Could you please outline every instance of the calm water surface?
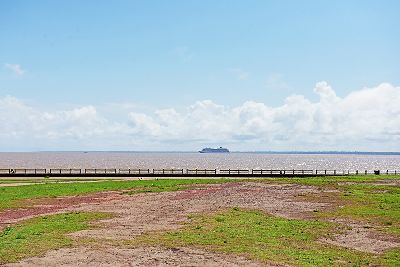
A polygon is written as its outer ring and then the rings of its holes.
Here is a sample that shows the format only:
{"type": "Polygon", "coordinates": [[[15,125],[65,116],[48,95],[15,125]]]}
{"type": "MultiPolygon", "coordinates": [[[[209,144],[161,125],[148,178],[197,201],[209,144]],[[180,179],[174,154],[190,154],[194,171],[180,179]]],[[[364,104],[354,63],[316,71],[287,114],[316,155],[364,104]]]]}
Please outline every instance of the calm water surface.
{"type": "Polygon", "coordinates": [[[233,169],[237,168],[250,169],[326,169],[349,170],[372,170],[376,169],[385,170],[400,170],[400,155],[363,155],[329,154],[269,154],[247,153],[212,154],[190,153],[115,152],[45,152],[13,153],[0,153],[0,168],[147,168],[195,168],[220,169],[229,168],[233,169]]]}

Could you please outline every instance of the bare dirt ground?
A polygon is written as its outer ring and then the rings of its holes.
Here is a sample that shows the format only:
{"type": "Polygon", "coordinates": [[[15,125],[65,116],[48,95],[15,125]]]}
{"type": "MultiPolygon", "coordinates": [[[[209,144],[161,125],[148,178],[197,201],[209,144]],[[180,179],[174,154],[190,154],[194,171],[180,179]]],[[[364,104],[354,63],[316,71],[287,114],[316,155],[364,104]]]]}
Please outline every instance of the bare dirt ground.
{"type": "Polygon", "coordinates": [[[356,249],[356,250],[369,253],[378,254],[383,253],[385,250],[396,247],[400,245],[399,240],[393,237],[383,233],[372,230],[370,225],[348,220],[334,219],[336,220],[329,220],[331,221],[345,225],[349,227],[349,229],[343,233],[336,235],[334,239],[321,239],[321,241],[327,243],[348,248],[356,249]]]}
{"type": "Polygon", "coordinates": [[[141,247],[128,249],[124,248],[108,247],[97,248],[79,247],[73,248],[62,249],[47,253],[45,257],[38,257],[27,259],[15,264],[11,264],[8,266],[61,266],[65,265],[82,266],[175,266],[213,266],[217,267],[222,266],[230,267],[243,266],[248,266],[253,267],[266,265],[248,260],[243,257],[218,254],[202,250],[189,248],[177,248],[171,249],[156,247],[141,247]]]}
{"type": "MultiPolygon", "coordinates": [[[[287,184],[279,185],[250,182],[231,183],[207,185],[196,185],[183,191],[156,193],[145,193],[129,195],[116,192],[97,193],[85,196],[54,199],[38,203],[26,213],[15,211],[17,215],[5,214],[0,214],[0,221],[4,220],[9,223],[31,216],[35,216],[40,214],[64,211],[97,211],[115,213],[115,217],[98,222],[99,228],[81,231],[71,235],[76,238],[112,239],[116,240],[129,239],[148,231],[163,231],[179,229],[188,218],[189,214],[211,212],[232,207],[247,208],[262,210],[273,215],[287,218],[312,219],[315,215],[313,211],[332,209],[332,202],[328,200],[316,202],[307,201],[299,197],[311,193],[327,193],[320,189],[310,186],[287,184]]],[[[197,249],[185,248],[170,249],[155,247],[141,247],[128,249],[115,247],[81,247],[61,249],[49,252],[43,257],[38,257],[22,260],[18,266],[35,265],[47,266],[56,265],[145,266],[236,266],[257,266],[262,264],[257,262],[251,262],[243,258],[214,253],[197,249]]],[[[374,253],[379,253],[388,248],[399,246],[399,241],[379,233],[368,227],[351,222],[336,221],[349,227],[349,231],[337,236],[334,240],[320,240],[328,243],[374,253]]]]}
{"type": "Polygon", "coordinates": [[[26,208],[11,209],[0,212],[0,230],[7,225],[15,223],[19,221],[31,218],[39,215],[52,214],[59,212],[65,211],[65,209],[81,204],[86,203],[97,203],[117,199],[122,197],[119,192],[102,192],[98,193],[90,194],[86,195],[57,198],[36,199],[28,200],[24,200],[24,205],[29,206],[26,208]]]}

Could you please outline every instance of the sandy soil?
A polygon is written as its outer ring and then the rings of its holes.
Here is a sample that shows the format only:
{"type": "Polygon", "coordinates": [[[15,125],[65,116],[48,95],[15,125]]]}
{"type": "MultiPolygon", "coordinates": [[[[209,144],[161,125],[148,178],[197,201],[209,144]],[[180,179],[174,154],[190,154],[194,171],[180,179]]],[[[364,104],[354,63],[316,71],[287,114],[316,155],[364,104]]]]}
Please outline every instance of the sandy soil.
{"type": "Polygon", "coordinates": [[[321,239],[322,242],[353,249],[364,252],[378,254],[382,253],[386,250],[400,246],[400,240],[384,233],[373,230],[371,226],[367,224],[362,224],[358,222],[346,220],[335,219],[330,221],[340,223],[350,228],[343,233],[335,236],[334,239],[321,239]]]}
{"type": "Polygon", "coordinates": [[[171,230],[178,229],[186,221],[188,214],[210,212],[231,207],[250,208],[259,209],[275,215],[287,218],[303,218],[312,216],[312,211],[316,209],[323,209],[326,204],[320,203],[301,202],[294,199],[296,195],[317,191],[311,187],[296,185],[274,185],[248,182],[246,183],[232,183],[209,185],[200,185],[188,190],[176,192],[151,193],[132,195],[125,195],[124,199],[112,200],[106,202],[86,204],[72,210],[87,211],[100,211],[117,213],[117,217],[100,222],[104,227],[92,230],[87,230],[79,232],[74,236],[97,238],[125,239],[134,237],[148,231],[171,230]]]}
{"type": "Polygon", "coordinates": [[[65,265],[82,266],[216,266],[214,267],[224,266],[228,267],[245,266],[253,267],[260,266],[272,266],[248,260],[242,257],[212,253],[201,250],[189,248],[179,248],[169,249],[157,247],[141,247],[129,249],[111,247],[95,248],[80,247],[78,248],[67,248],[49,252],[43,257],[37,257],[24,260],[16,264],[11,264],[7,266],[61,266],[65,265]]]}
{"type": "MultiPolygon", "coordinates": [[[[100,227],[96,229],[86,230],[72,234],[74,238],[84,237],[104,239],[129,239],[148,231],[173,230],[180,228],[187,219],[189,214],[211,212],[231,207],[250,208],[258,209],[277,216],[288,218],[313,219],[314,210],[324,210],[331,209],[333,204],[329,199],[318,202],[313,202],[302,200],[301,196],[311,193],[327,193],[320,189],[310,186],[286,184],[280,185],[248,182],[208,185],[197,185],[184,191],[157,193],[144,193],[131,195],[114,192],[99,193],[80,197],[53,199],[34,207],[34,214],[27,212],[28,217],[40,214],[64,211],[91,211],[112,212],[118,216],[98,222],[100,227]]],[[[251,266],[250,261],[236,257],[217,254],[197,249],[179,248],[173,250],[153,247],[140,247],[132,249],[114,248],[93,248],[82,247],[51,251],[43,257],[27,259],[21,262],[22,265],[92,265],[108,266],[111,264],[117,266],[166,266],[170,265],[191,266],[236,266],[232,264],[251,266]]],[[[349,226],[350,230],[330,240],[320,240],[323,242],[374,253],[379,253],[388,248],[399,246],[399,242],[363,226],[344,221],[336,221],[349,226]]],[[[0,214],[0,221],[5,219],[9,223],[24,218],[25,214],[21,213],[17,216],[0,214]]],[[[261,263],[254,263],[255,267],[261,263]]]]}
{"type": "Polygon", "coordinates": [[[29,207],[26,208],[12,209],[0,211],[0,229],[5,226],[13,223],[40,215],[51,214],[64,211],[69,208],[76,206],[83,203],[98,203],[115,199],[122,198],[121,194],[118,192],[102,192],[98,193],[79,196],[69,196],[71,197],[54,198],[38,199],[26,200],[22,202],[29,207]]]}

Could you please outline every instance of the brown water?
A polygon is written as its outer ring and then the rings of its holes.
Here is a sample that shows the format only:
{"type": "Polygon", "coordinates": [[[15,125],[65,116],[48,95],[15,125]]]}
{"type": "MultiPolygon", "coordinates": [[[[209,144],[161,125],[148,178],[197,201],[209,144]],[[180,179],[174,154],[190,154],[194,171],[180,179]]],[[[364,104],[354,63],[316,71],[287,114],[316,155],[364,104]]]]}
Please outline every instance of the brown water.
{"type": "Polygon", "coordinates": [[[212,154],[190,153],[120,152],[39,152],[23,153],[25,152],[13,153],[4,152],[0,154],[0,168],[111,168],[143,168],[147,169],[170,168],[179,168],[226,169],[224,168],[239,169],[314,169],[359,170],[372,170],[376,169],[385,170],[400,170],[400,155],[360,155],[338,154],[270,154],[248,153],[212,154]]]}

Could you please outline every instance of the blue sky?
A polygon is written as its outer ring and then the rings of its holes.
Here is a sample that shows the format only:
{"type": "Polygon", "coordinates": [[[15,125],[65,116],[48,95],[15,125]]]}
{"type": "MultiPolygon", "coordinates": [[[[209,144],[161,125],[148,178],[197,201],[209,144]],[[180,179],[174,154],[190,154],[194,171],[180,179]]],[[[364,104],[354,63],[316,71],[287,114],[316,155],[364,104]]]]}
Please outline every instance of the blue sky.
{"type": "MultiPolygon", "coordinates": [[[[147,133],[132,117],[132,113],[146,115],[146,129],[150,128],[151,120],[162,128],[168,123],[159,118],[159,110],[172,109],[183,117],[199,101],[210,101],[229,112],[251,100],[277,110],[284,107],[288,97],[299,94],[312,103],[319,103],[322,97],[313,90],[317,82],[326,81],[338,97],[344,99],[353,92],[366,88],[377,88],[384,82],[394,88],[392,98],[397,96],[400,83],[400,1],[90,1],[0,1],[0,99],[12,99],[38,113],[39,117],[46,113],[59,114],[91,106],[102,120],[117,121],[129,128],[122,139],[132,137],[138,141],[134,144],[105,142],[112,137],[97,135],[87,137],[73,136],[67,146],[62,145],[64,137],[49,142],[49,133],[56,129],[42,129],[37,137],[28,137],[27,130],[2,129],[4,143],[0,143],[0,150],[77,149],[86,143],[85,138],[99,139],[87,148],[100,149],[129,149],[134,145],[143,149],[167,150],[171,147],[186,150],[194,149],[202,145],[221,143],[227,136],[215,139],[211,137],[199,138],[184,132],[172,142],[164,131],[147,133]]],[[[296,149],[302,146],[293,140],[269,146],[265,142],[275,143],[279,138],[265,132],[259,133],[249,129],[245,136],[258,136],[250,142],[240,139],[236,140],[231,133],[226,144],[241,149],[296,149]]],[[[335,148],[348,149],[368,149],[370,141],[348,144],[343,147],[332,141],[328,148],[312,141],[314,133],[308,133],[310,150],[335,148]]],[[[373,149],[382,150],[393,149],[392,140],[388,143],[381,137],[367,137],[382,140],[373,144],[373,149]]],[[[263,115],[263,125],[276,122],[276,117],[271,121],[263,115]]],[[[395,126],[389,131],[397,133],[397,121],[388,121],[395,126]]],[[[365,139],[368,133],[357,134],[365,139]]],[[[6,114],[4,101],[3,118],[6,114]]]]}

